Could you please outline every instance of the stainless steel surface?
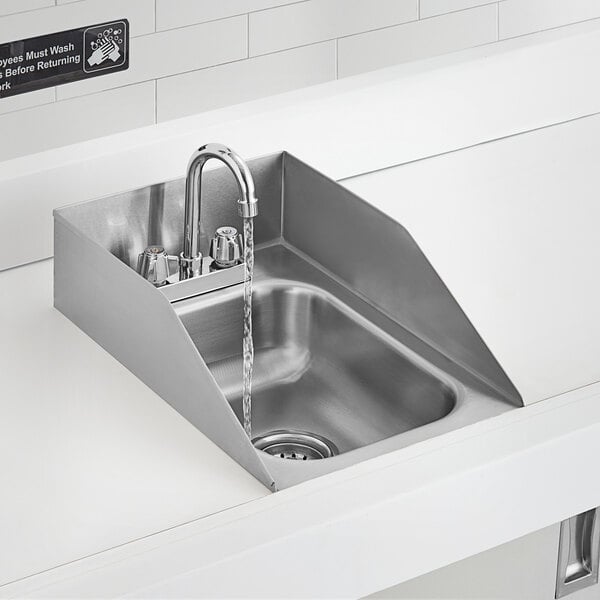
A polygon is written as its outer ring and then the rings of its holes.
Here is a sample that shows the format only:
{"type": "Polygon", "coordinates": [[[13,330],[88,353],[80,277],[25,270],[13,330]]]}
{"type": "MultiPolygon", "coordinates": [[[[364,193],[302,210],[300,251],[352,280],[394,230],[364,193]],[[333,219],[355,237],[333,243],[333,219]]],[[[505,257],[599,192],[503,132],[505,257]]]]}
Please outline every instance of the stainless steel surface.
{"type": "Polygon", "coordinates": [[[170,277],[178,271],[179,264],[177,257],[169,256],[162,246],[148,246],[139,256],[137,269],[141,276],[157,287],[163,286],[167,284],[170,277]]]}
{"type": "MultiPolygon", "coordinates": [[[[184,242],[183,232],[185,193],[185,179],[183,178],[62,208],[55,211],[56,217],[72,225],[87,239],[99,245],[134,270],[137,266],[138,256],[147,246],[156,245],[163,246],[169,255],[180,255],[184,242]]],[[[200,240],[202,253],[208,255],[210,241],[216,229],[225,224],[232,225],[241,231],[243,223],[237,211],[238,186],[229,169],[216,161],[211,161],[204,170],[202,186],[203,198],[218,198],[217,202],[203,202],[200,240]]],[[[255,240],[258,245],[277,238],[281,235],[281,210],[283,157],[280,153],[262,158],[253,159],[248,162],[256,185],[261,192],[261,215],[255,222],[255,240]]]]}
{"type": "Polygon", "coordinates": [[[229,268],[236,265],[242,260],[243,250],[242,239],[235,227],[225,226],[217,229],[211,241],[210,250],[210,256],[214,261],[215,268],[229,268]]]}
{"type": "MultiPolygon", "coordinates": [[[[257,434],[280,429],[296,429],[319,432],[334,442],[342,454],[445,417],[456,405],[456,392],[452,385],[410,359],[401,347],[323,290],[298,281],[283,284],[268,280],[255,284],[255,353],[253,403],[253,426],[257,434]]],[[[221,299],[212,298],[194,314],[182,315],[183,321],[217,381],[241,421],[242,417],[240,372],[242,365],[238,331],[241,320],[236,317],[240,306],[236,293],[220,294],[221,299]]]]}
{"type": "MultiPolygon", "coordinates": [[[[243,264],[205,275],[155,289],[135,273],[138,254],[148,245],[162,245],[168,254],[177,254],[184,243],[181,228],[185,197],[183,181],[171,182],[55,211],[56,252],[55,269],[55,305],[248,470],[269,486],[282,488],[474,423],[522,405],[519,395],[421,251],[403,227],[291,155],[285,153],[252,160],[248,164],[261,195],[261,217],[256,220],[255,326],[257,351],[254,383],[255,435],[280,430],[302,430],[324,436],[339,447],[339,455],[323,460],[283,460],[254,449],[240,424],[243,264]]],[[[201,240],[205,253],[214,230],[224,223],[242,226],[236,210],[239,188],[227,167],[204,170],[203,193],[220,201],[205,203],[201,240]]],[[[203,271],[211,271],[211,258],[205,257],[203,271]]]]}
{"type": "MultiPolygon", "coordinates": [[[[59,218],[55,221],[54,299],[55,307],[65,315],[197,428],[266,486],[271,489],[275,488],[274,480],[255,450],[232,411],[228,409],[226,401],[204,362],[162,291],[176,286],[154,287],[137,274],[132,268],[109,254],[105,249],[82,235],[81,231],[59,218]],[[90,273],[90,265],[94,266],[94,274],[90,273]]],[[[167,439],[158,443],[168,443],[167,439]]]]}
{"type": "Polygon", "coordinates": [[[244,218],[255,217],[258,213],[258,200],[256,196],[253,178],[248,167],[238,154],[221,144],[212,143],[200,147],[192,156],[188,165],[185,192],[184,242],[180,268],[180,279],[186,279],[202,275],[201,270],[200,227],[202,198],[202,174],[204,166],[209,159],[217,159],[224,163],[232,172],[238,185],[240,197],[237,202],[239,216],[244,218]]]}
{"type": "Polygon", "coordinates": [[[187,298],[208,293],[222,288],[226,288],[238,284],[243,283],[245,275],[243,264],[235,265],[226,269],[216,269],[212,267],[213,259],[205,256],[202,260],[204,264],[202,268],[205,275],[188,279],[181,281],[177,281],[175,285],[168,285],[160,287],[160,291],[169,301],[173,302],[187,298]]]}
{"type": "Polygon", "coordinates": [[[339,453],[337,447],[330,441],[320,435],[303,431],[291,430],[277,430],[253,439],[252,442],[257,449],[279,458],[290,460],[310,460],[331,458],[339,453]]]}
{"type": "Polygon", "coordinates": [[[284,181],[285,199],[283,218],[283,236],[288,243],[304,253],[393,318],[401,322],[406,328],[454,361],[474,372],[499,394],[517,406],[522,405],[518,392],[489,352],[485,344],[408,231],[395,221],[340,185],[296,159],[286,156],[284,181]]]}
{"type": "MultiPolygon", "coordinates": [[[[279,244],[261,249],[256,256],[254,307],[255,345],[253,400],[253,429],[259,437],[276,430],[303,430],[324,436],[339,449],[338,459],[360,452],[366,457],[380,453],[378,447],[403,447],[405,435],[414,441],[473,422],[475,416],[498,414],[508,409],[507,404],[486,394],[482,384],[446,361],[439,353],[424,348],[403,328],[291,249],[279,244]]],[[[173,306],[238,418],[242,423],[242,356],[240,340],[242,295],[241,285],[179,302],[173,306]]],[[[304,475],[296,469],[295,477],[304,475]]]]}
{"type": "Polygon", "coordinates": [[[561,523],[556,588],[556,598],[560,598],[598,583],[600,551],[600,508],[596,508],[572,517],[561,523]]]}

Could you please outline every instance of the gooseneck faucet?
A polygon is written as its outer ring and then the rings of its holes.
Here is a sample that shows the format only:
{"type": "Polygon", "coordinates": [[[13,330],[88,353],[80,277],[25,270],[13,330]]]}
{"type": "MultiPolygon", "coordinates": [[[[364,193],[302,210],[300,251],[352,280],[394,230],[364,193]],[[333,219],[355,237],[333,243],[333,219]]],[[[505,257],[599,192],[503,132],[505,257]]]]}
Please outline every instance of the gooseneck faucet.
{"type": "MultiPolygon", "coordinates": [[[[203,258],[200,249],[202,186],[203,169],[206,162],[214,158],[224,163],[232,173],[238,185],[240,196],[237,202],[239,216],[245,219],[257,217],[258,211],[258,200],[256,196],[253,178],[244,160],[235,152],[226,146],[216,143],[212,143],[201,146],[193,155],[188,163],[185,190],[183,249],[178,256],[168,255],[163,246],[154,244],[146,248],[138,257],[137,271],[157,288],[212,274],[216,271],[229,269],[242,261],[241,237],[234,227],[219,227],[211,243],[210,258],[203,258]]],[[[232,277],[226,278],[222,276],[210,284],[206,283],[207,290],[219,285],[218,281],[230,283],[235,282],[232,277]]]]}
{"type": "Polygon", "coordinates": [[[188,279],[202,275],[202,255],[200,251],[200,227],[202,192],[202,173],[205,163],[212,158],[220,160],[230,169],[237,182],[240,194],[238,201],[238,215],[243,218],[252,218],[258,215],[258,200],[255,193],[254,182],[251,174],[246,164],[238,154],[226,146],[216,143],[212,143],[201,146],[193,155],[188,163],[185,191],[184,242],[183,251],[180,256],[180,279],[188,279]]]}

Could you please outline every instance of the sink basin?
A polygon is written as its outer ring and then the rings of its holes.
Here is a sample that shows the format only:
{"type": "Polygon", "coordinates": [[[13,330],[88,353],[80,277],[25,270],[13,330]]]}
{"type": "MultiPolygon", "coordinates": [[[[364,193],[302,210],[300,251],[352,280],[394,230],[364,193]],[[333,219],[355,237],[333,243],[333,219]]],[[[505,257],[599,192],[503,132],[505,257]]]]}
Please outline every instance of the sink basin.
{"type": "MultiPolygon", "coordinates": [[[[492,393],[477,378],[423,345],[400,324],[285,242],[279,241],[260,248],[256,253],[253,312],[255,353],[252,404],[253,439],[265,440],[272,434],[303,432],[323,439],[335,448],[334,457],[300,464],[285,459],[281,444],[274,445],[275,452],[261,452],[263,460],[281,488],[423,440],[508,410],[512,404],[492,393]]],[[[241,342],[243,295],[240,285],[176,302],[173,307],[236,417],[242,424],[242,346],[241,342]]]]}
{"type": "MultiPolygon", "coordinates": [[[[359,312],[338,300],[331,291],[304,280],[284,280],[271,277],[262,268],[256,280],[253,309],[255,357],[252,401],[254,434],[261,437],[271,431],[297,429],[318,434],[333,442],[341,454],[441,419],[453,410],[457,401],[457,388],[449,378],[411,352],[391,335],[375,325],[359,312]]],[[[242,359],[240,337],[242,325],[242,291],[236,287],[177,303],[176,310],[238,418],[242,421],[242,359]]],[[[258,253],[257,264],[267,265],[272,248],[258,253]]],[[[288,255],[289,267],[288,274],[293,277],[294,257],[288,255]]]]}
{"type": "MultiPolygon", "coordinates": [[[[255,222],[254,334],[255,356],[252,401],[253,445],[242,428],[242,284],[178,298],[168,294],[169,285],[157,289],[135,272],[137,256],[149,243],[164,246],[168,254],[178,254],[182,246],[184,180],[173,181],[55,211],[55,306],[72,320],[252,474],[272,489],[281,489],[454,430],[523,405],[520,396],[414,240],[402,226],[287,152],[248,161],[260,199],[260,213],[255,222]]],[[[237,186],[227,170],[220,168],[205,173],[201,241],[206,253],[212,232],[221,225],[241,226],[236,213],[237,186]]]]}

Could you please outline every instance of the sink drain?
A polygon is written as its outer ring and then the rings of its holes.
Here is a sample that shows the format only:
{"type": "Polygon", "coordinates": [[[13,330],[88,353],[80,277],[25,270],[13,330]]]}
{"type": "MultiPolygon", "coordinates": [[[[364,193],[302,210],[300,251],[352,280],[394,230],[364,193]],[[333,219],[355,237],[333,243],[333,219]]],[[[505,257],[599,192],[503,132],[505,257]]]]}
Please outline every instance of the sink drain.
{"type": "Polygon", "coordinates": [[[253,439],[252,442],[256,448],[274,456],[284,459],[304,461],[327,458],[337,455],[339,453],[337,447],[330,441],[319,435],[301,431],[287,430],[278,430],[253,439]]]}

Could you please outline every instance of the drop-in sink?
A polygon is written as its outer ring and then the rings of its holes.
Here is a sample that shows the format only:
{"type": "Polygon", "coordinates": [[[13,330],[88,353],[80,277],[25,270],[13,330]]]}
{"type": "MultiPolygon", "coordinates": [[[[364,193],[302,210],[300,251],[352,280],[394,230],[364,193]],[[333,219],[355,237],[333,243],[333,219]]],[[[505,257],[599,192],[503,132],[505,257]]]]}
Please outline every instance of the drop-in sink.
{"type": "MultiPolygon", "coordinates": [[[[152,286],[135,272],[136,258],[146,245],[159,243],[174,255],[182,245],[180,227],[183,210],[183,181],[176,181],[56,211],[56,306],[266,485],[279,489],[462,427],[522,405],[519,395],[421,251],[402,226],[291,155],[284,153],[249,161],[262,207],[257,218],[253,312],[255,353],[252,402],[252,445],[242,428],[242,331],[243,283],[180,299],[152,286]]],[[[235,211],[236,188],[224,168],[206,173],[202,242],[205,248],[214,229],[224,224],[240,227],[235,211]]]]}

